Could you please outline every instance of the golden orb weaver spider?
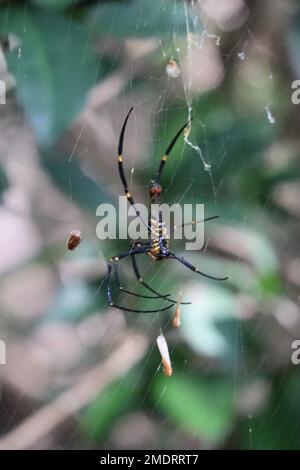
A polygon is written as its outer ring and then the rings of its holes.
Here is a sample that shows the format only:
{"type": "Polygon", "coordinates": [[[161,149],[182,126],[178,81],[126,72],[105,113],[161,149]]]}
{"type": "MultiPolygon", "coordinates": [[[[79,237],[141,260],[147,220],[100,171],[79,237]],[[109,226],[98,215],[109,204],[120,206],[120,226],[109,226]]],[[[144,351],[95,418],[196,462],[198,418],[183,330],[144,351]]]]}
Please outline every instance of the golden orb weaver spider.
{"type": "MultiPolygon", "coordinates": [[[[207,278],[219,281],[224,281],[228,279],[227,277],[215,277],[202,272],[182,257],[178,256],[169,249],[169,241],[165,236],[161,211],[159,214],[159,220],[150,218],[147,224],[142,218],[140,213],[135,206],[135,202],[129,190],[123,164],[123,145],[125,132],[128,120],[133,108],[133,106],[129,111],[126,117],[121,130],[118,146],[118,165],[119,173],[126,197],[143,223],[147,225],[149,235],[154,232],[155,237],[150,239],[145,243],[139,243],[133,242],[129,251],[125,253],[110,258],[108,262],[107,287],[107,296],[109,305],[116,308],[129,312],[144,313],[155,313],[166,310],[179,303],[170,297],[170,294],[161,294],[144,281],[140,273],[136,259],[136,255],[146,254],[156,261],[168,259],[173,259],[178,261],[190,270],[207,278]],[[141,298],[165,300],[169,304],[161,309],[145,310],[131,309],[114,303],[112,296],[112,277],[114,273],[115,280],[118,290],[133,296],[141,298]],[[154,295],[143,295],[124,289],[120,282],[118,267],[119,261],[130,256],[132,263],[134,273],[138,282],[154,295]]],[[[160,182],[162,172],[171,151],[181,134],[183,133],[190,121],[188,121],[177,133],[167,148],[166,152],[161,159],[157,173],[154,179],[150,181],[149,189],[150,203],[160,204],[160,197],[162,190],[160,182]]],[[[212,220],[219,216],[213,216],[194,223],[212,220]]],[[[180,304],[190,304],[191,302],[180,302],[180,304]]]]}

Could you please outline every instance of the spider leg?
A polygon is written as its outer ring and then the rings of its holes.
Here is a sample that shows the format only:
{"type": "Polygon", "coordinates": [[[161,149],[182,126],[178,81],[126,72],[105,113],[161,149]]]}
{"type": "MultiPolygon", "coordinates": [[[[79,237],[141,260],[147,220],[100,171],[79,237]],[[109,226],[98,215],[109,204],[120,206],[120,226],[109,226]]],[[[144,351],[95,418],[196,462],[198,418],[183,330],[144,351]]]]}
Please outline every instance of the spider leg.
{"type": "Polygon", "coordinates": [[[156,182],[159,183],[160,181],[161,175],[167,159],[170,153],[177,141],[182,132],[186,129],[187,125],[191,122],[193,118],[192,118],[187,122],[182,127],[177,133],[170,143],[164,155],[162,156],[158,170],[156,178],[156,182]]]}
{"type": "MultiPolygon", "coordinates": [[[[169,298],[169,294],[165,295],[166,294],[161,294],[145,282],[142,277],[136,262],[135,255],[133,252],[131,257],[134,271],[134,272],[138,281],[147,289],[153,293],[157,295],[162,299],[167,300],[173,304],[173,305],[178,303],[177,300],[171,299],[169,298]]],[[[181,302],[182,305],[187,305],[191,304],[191,302],[181,302]]]]}
{"type": "Polygon", "coordinates": [[[201,220],[195,221],[197,220],[192,220],[192,222],[187,223],[176,226],[174,226],[174,230],[178,229],[176,228],[187,226],[194,225],[208,221],[216,219],[220,217],[219,215],[215,215],[217,216],[212,216],[201,220]]]}
{"type": "Polygon", "coordinates": [[[144,221],[139,210],[136,207],[134,199],[129,191],[128,184],[124,169],[123,162],[123,149],[124,137],[127,124],[130,115],[134,107],[131,107],[126,117],[122,127],[119,139],[118,146],[118,164],[119,174],[123,185],[124,191],[128,201],[133,207],[137,215],[150,232],[151,228],[146,221],[144,221]]]}
{"type": "Polygon", "coordinates": [[[169,255],[166,255],[167,258],[174,259],[178,261],[184,265],[186,267],[194,272],[199,274],[207,278],[214,280],[220,281],[224,281],[228,279],[228,277],[217,277],[206,274],[202,272],[197,268],[182,257],[178,257],[175,253],[171,253],[170,251],[169,255]]]}
{"type": "MultiPolygon", "coordinates": [[[[144,249],[139,249],[126,253],[120,255],[110,259],[108,262],[107,288],[107,296],[109,305],[121,310],[138,313],[158,313],[173,307],[173,303],[171,303],[165,307],[159,309],[147,310],[131,309],[114,303],[112,295],[112,278],[114,263],[116,263],[120,260],[125,258],[131,255],[132,253],[137,254],[142,254],[146,253],[147,249],[143,248],[144,249]]],[[[165,301],[169,300],[166,297],[165,301]]]]}
{"type": "MultiPolygon", "coordinates": [[[[113,264],[115,275],[115,279],[118,289],[123,292],[133,296],[141,298],[154,299],[161,299],[161,296],[154,295],[152,296],[147,295],[143,295],[130,291],[126,289],[121,285],[118,268],[118,264],[117,262],[113,262],[113,264]]],[[[170,295],[166,296],[167,297],[170,295]]]]}

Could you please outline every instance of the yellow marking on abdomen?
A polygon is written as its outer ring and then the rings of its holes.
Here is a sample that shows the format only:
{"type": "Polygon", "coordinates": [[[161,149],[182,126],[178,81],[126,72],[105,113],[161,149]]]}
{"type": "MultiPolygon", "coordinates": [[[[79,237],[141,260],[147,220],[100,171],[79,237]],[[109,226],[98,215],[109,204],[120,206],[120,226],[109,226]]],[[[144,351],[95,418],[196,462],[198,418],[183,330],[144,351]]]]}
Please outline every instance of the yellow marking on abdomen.
{"type": "Polygon", "coordinates": [[[160,249],[159,245],[158,240],[154,240],[153,243],[151,250],[151,254],[154,255],[156,255],[160,253],[160,249]]]}

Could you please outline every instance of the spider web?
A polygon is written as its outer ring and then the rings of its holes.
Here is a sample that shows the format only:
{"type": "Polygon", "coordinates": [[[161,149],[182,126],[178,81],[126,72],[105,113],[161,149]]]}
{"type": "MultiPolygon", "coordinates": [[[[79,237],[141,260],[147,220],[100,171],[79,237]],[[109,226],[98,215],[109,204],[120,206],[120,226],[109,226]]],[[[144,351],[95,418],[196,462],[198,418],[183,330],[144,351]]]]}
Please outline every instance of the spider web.
{"type": "MultiPolygon", "coordinates": [[[[208,208],[209,215],[222,215],[222,224],[208,228],[205,246],[201,255],[186,255],[195,264],[203,263],[205,272],[228,273],[234,283],[221,287],[193,278],[177,265],[171,268],[141,260],[141,269],[144,279],[164,293],[172,286],[172,297],[176,298],[181,289],[185,300],[193,300],[193,305],[182,308],[182,332],[169,327],[173,316],[162,313],[150,315],[124,314],[127,326],[123,323],[112,333],[106,331],[105,353],[110,354],[115,347],[115,341],[123,330],[139,331],[147,338],[150,344],[147,354],[134,369],[133,379],[130,371],[116,381],[92,425],[86,428],[87,416],[80,415],[76,424],[66,428],[66,436],[61,444],[65,447],[76,446],[83,428],[88,439],[95,439],[98,425],[112,415],[115,399],[126,384],[126,391],[119,417],[115,416],[112,425],[101,441],[101,447],[106,448],[124,442],[124,420],[129,413],[144,420],[141,426],[149,427],[155,447],[160,447],[151,430],[159,420],[161,434],[171,435],[163,444],[182,448],[221,447],[230,434],[226,432],[225,422],[216,428],[210,444],[203,440],[194,422],[187,423],[190,415],[183,419],[183,433],[175,410],[180,401],[189,398],[189,394],[180,396],[182,384],[187,378],[193,385],[199,381],[199,391],[207,386],[200,376],[227,375],[224,386],[234,409],[240,409],[239,421],[246,421],[247,437],[243,444],[251,448],[256,430],[251,418],[256,395],[260,390],[260,382],[255,380],[258,371],[249,366],[247,340],[244,334],[244,320],[233,290],[240,288],[243,295],[243,284],[235,284],[239,266],[238,255],[228,262],[224,258],[231,252],[219,241],[222,235],[230,236],[222,228],[236,223],[236,210],[242,190],[230,201],[223,205],[223,189],[235,164],[230,154],[236,143],[250,140],[243,127],[234,133],[231,124],[233,118],[230,109],[223,106],[231,92],[226,85],[226,80],[233,75],[237,90],[246,81],[254,56],[261,66],[262,79],[267,83],[273,81],[272,69],[262,42],[251,29],[258,9],[249,10],[242,0],[234,2],[235,7],[219,8],[214,1],[186,1],[160,0],[157,17],[165,11],[170,12],[170,20],[163,35],[161,29],[145,40],[139,32],[145,27],[143,11],[146,5],[142,1],[133,36],[115,46],[113,34],[108,33],[100,45],[101,60],[113,42],[113,62],[117,64],[123,52],[126,64],[118,80],[122,83],[124,71],[126,77],[122,86],[116,85],[116,92],[103,103],[98,117],[104,128],[100,141],[101,153],[105,154],[105,139],[108,135],[112,143],[107,149],[109,155],[115,147],[120,125],[130,106],[134,104],[134,114],[126,132],[124,162],[131,191],[138,203],[140,196],[145,203],[148,186],[148,177],[156,167],[170,140],[183,122],[193,120],[183,139],[170,157],[164,180],[164,192],[169,202],[199,202],[203,199],[208,208]],[[178,378],[178,395],[171,381],[163,381],[156,339],[162,330],[168,341],[173,367],[174,384],[178,378]],[[166,69],[171,60],[179,70],[175,79],[166,69]],[[223,307],[209,306],[209,298],[220,296],[223,307]],[[200,319],[194,330],[203,336],[199,339],[192,334],[191,324],[197,315],[200,319]],[[228,34],[235,34],[231,49],[226,43],[228,34]],[[115,121],[114,126],[103,117],[107,111],[115,121]],[[210,246],[216,255],[210,255],[210,246]],[[206,308],[208,313],[196,310],[206,308]],[[210,320],[209,313],[217,317],[210,320]],[[223,10],[223,18],[217,15],[223,10]],[[173,18],[181,18],[180,24],[173,18]],[[215,113],[214,105],[220,106],[215,113]],[[219,250],[223,256],[218,260],[219,250]],[[136,397],[131,404],[131,395],[136,397]],[[143,391],[135,395],[137,389],[143,391]]],[[[87,127],[85,120],[76,133],[75,143],[69,154],[70,166],[79,150],[82,171],[108,190],[114,202],[121,187],[118,179],[116,165],[101,155],[99,161],[90,163],[89,149],[80,147],[87,127]],[[111,181],[108,185],[101,175],[106,174],[108,166],[111,181]]],[[[276,121],[271,94],[259,106],[254,102],[252,116],[266,127],[276,126],[276,121]]],[[[112,256],[127,249],[124,243],[117,240],[107,242],[96,250],[112,256]]],[[[139,288],[126,263],[119,268],[122,281],[131,291],[139,288]]],[[[101,304],[105,303],[105,279],[88,302],[95,303],[101,296],[101,304]]],[[[233,105],[237,115],[243,119],[243,96],[238,97],[233,105]]],[[[73,201],[74,178],[68,175],[69,185],[69,200],[73,201]]],[[[90,359],[87,353],[77,367],[77,376],[90,359]]],[[[228,425],[233,433],[237,425],[232,417],[228,425]]],[[[122,305],[132,302],[128,295],[122,295],[122,305]]],[[[94,117],[100,98],[95,92],[94,117]]],[[[241,220],[251,223],[251,215],[243,214],[241,220]]],[[[112,17],[109,23],[113,32],[116,19],[112,17]]],[[[96,27],[96,19],[91,24],[91,36],[96,27]]],[[[183,248],[179,243],[178,250],[183,254],[183,248]]],[[[91,197],[96,195],[96,189],[91,191],[91,197]]],[[[247,279],[248,271],[241,269],[247,279]]],[[[105,310],[104,317],[112,314],[105,310]]],[[[22,61],[21,48],[18,57],[22,61]]],[[[51,261],[58,263],[54,255],[51,261]]],[[[116,72],[111,65],[111,74],[116,72]]]]}
{"type": "MultiPolygon", "coordinates": [[[[135,107],[136,126],[150,128],[150,136],[145,149],[151,153],[147,160],[157,160],[157,148],[161,148],[160,156],[167,144],[163,134],[167,133],[170,110],[181,114],[183,119],[187,121],[194,117],[191,127],[184,137],[184,144],[172,169],[169,182],[164,190],[167,195],[171,185],[176,186],[176,179],[185,177],[180,175],[180,164],[186,158],[187,148],[191,149],[189,154],[194,160],[193,165],[199,168],[198,174],[207,175],[210,189],[208,199],[218,214],[218,192],[223,183],[222,179],[216,183],[214,176],[217,166],[226,161],[227,155],[228,141],[232,138],[230,134],[225,133],[219,141],[216,155],[211,155],[209,138],[207,136],[207,116],[194,116],[194,110],[200,96],[209,92],[221,84],[235,55],[241,63],[247,62],[247,48],[255,49],[260,59],[266,65],[266,76],[269,81],[273,79],[262,47],[251,31],[251,17],[244,22],[243,32],[227,57],[222,57],[222,32],[215,27],[214,21],[205,14],[205,9],[201,9],[201,2],[173,2],[174,16],[183,6],[185,32],[179,32],[177,25],[172,27],[172,19],[170,23],[171,29],[167,39],[157,34],[156,39],[161,55],[160,65],[165,69],[170,61],[175,61],[180,71],[179,76],[175,79],[166,72],[167,77],[151,75],[142,77],[150,83],[150,98],[138,98],[134,84],[134,71],[130,80],[129,94],[135,107]],[[214,54],[217,60],[222,58],[224,65],[212,72],[210,77],[211,83],[201,83],[201,75],[204,74],[206,62],[210,60],[207,50],[214,54]],[[196,139],[193,133],[194,127],[198,130],[196,139]],[[151,82],[155,83],[155,87],[151,88],[151,82]],[[194,83],[199,80],[198,88],[194,83]],[[158,131],[163,129],[162,135],[158,131]]],[[[232,373],[233,386],[232,393],[236,400],[242,386],[249,384],[251,374],[247,365],[247,351],[244,343],[243,330],[243,322],[237,319],[235,336],[236,346],[236,371],[232,373]]],[[[156,352],[155,332],[166,331],[167,338],[171,338],[169,346],[176,365],[176,354],[181,338],[169,333],[170,317],[155,313],[151,319],[142,319],[142,324],[143,330],[153,344],[145,361],[145,369],[149,358],[156,352]]],[[[137,189],[142,193],[147,194],[147,182],[141,186],[141,179],[137,181],[135,174],[144,170],[140,162],[136,163],[127,154],[126,159],[127,171],[130,176],[130,186],[134,194],[137,189]]],[[[148,267],[143,266],[143,277],[151,284],[162,275],[161,291],[165,292],[164,286],[170,274],[163,274],[163,266],[155,266],[154,273],[148,262],[148,267]]],[[[246,415],[248,434],[248,447],[253,447],[252,438],[253,430],[251,408],[251,386],[245,393],[246,408],[251,409],[246,415]]],[[[150,382],[140,403],[135,403],[135,411],[142,411],[156,380],[162,372],[159,365],[150,382]]],[[[272,102],[267,101],[259,112],[270,125],[276,124],[276,120],[272,112],[272,102]]],[[[168,396],[169,386],[166,381],[150,411],[151,416],[155,415],[164,397],[168,396]]],[[[190,190],[195,177],[189,175],[184,193],[177,195],[180,202],[187,193],[192,201],[198,200],[199,195],[190,190]]],[[[178,371],[175,366],[174,374],[181,376],[190,375],[188,355],[178,371]]],[[[116,430],[120,420],[117,420],[109,433],[108,442],[116,430]]],[[[136,327],[141,319],[129,319],[130,325],[136,327]]],[[[168,420],[172,418],[171,414],[165,418],[164,424],[168,433],[168,420]]],[[[137,380],[133,383],[132,392],[138,385],[141,376],[139,374],[137,380]]],[[[160,9],[165,9],[165,1],[160,1],[160,9]]],[[[181,282],[177,282],[175,291],[179,291],[181,282]]],[[[178,278],[182,275],[180,270],[176,268],[178,278]]],[[[134,135],[134,140],[139,139],[138,131],[134,135]]],[[[106,408],[99,418],[101,420],[107,411],[106,408]]],[[[128,101],[128,94],[126,90],[124,101],[128,101]]],[[[117,391],[115,390],[111,398],[111,404],[117,391]]],[[[137,23],[137,31],[143,26],[137,23]]],[[[210,244],[208,239],[204,252],[210,244]]],[[[126,295],[121,300],[126,304],[126,295]]],[[[147,173],[149,163],[144,167],[147,173]]],[[[188,315],[187,308],[182,315],[188,315]]],[[[126,113],[126,104],[122,113],[126,113]]],[[[126,276],[126,269],[121,273],[126,276]]],[[[127,135],[127,141],[131,138],[127,135]]]]}

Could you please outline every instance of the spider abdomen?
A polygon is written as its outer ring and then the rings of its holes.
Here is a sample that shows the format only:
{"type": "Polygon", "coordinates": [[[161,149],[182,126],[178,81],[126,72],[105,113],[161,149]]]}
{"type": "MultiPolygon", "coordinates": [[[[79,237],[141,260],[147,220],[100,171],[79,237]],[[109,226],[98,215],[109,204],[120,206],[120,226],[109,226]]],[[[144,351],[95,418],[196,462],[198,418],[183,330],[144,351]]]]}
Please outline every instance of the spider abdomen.
{"type": "Polygon", "coordinates": [[[154,239],[152,242],[151,251],[150,249],[149,255],[155,260],[161,260],[165,258],[168,251],[168,243],[166,239],[162,237],[159,239],[154,239]]]}

